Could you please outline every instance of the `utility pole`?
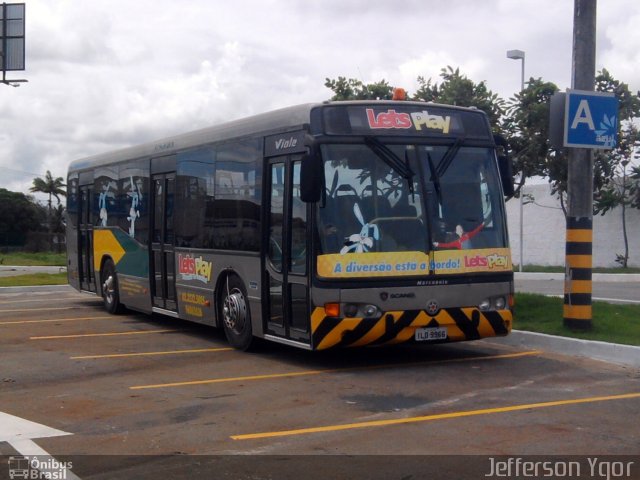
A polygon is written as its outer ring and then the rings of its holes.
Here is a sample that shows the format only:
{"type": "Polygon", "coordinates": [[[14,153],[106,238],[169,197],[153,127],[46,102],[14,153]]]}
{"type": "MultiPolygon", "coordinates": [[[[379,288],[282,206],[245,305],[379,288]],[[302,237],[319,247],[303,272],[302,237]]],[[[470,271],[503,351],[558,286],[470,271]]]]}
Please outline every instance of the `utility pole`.
{"type": "MultiPolygon", "coordinates": [[[[587,148],[570,148],[568,158],[567,211],[565,277],[563,318],[565,327],[578,330],[588,330],[592,328],[592,254],[593,194],[593,157],[592,150],[587,148]]],[[[572,88],[578,90],[593,91],[595,84],[596,18],[597,0],[574,0],[572,88]]]]}

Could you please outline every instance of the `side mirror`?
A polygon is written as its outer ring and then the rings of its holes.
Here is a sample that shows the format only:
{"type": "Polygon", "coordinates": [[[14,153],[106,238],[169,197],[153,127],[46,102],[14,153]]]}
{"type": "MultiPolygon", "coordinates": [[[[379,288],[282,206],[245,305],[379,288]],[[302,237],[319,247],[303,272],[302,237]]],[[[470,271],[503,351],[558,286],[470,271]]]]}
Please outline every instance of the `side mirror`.
{"type": "Polygon", "coordinates": [[[508,144],[505,138],[500,135],[494,135],[495,146],[502,147],[502,152],[497,151],[498,166],[504,195],[507,197],[512,197],[515,191],[513,181],[513,165],[508,155],[508,144]]]}
{"type": "Polygon", "coordinates": [[[301,160],[300,183],[300,196],[302,201],[308,203],[313,203],[321,200],[325,184],[323,164],[317,156],[312,154],[308,154],[303,156],[301,160]]]}

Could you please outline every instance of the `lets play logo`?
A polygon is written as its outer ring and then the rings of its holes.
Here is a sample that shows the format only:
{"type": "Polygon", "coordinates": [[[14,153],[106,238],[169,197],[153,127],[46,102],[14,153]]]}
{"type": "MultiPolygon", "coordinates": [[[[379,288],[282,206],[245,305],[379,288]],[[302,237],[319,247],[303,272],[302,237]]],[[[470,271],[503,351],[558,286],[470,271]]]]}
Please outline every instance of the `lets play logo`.
{"type": "Polygon", "coordinates": [[[386,112],[380,112],[376,114],[373,109],[368,108],[366,111],[368,123],[371,129],[409,129],[413,127],[417,131],[421,131],[422,129],[437,130],[447,135],[450,131],[451,119],[450,115],[445,117],[431,114],[426,110],[420,112],[404,113],[391,109],[386,112]]]}
{"type": "Polygon", "coordinates": [[[178,254],[178,271],[183,280],[197,280],[204,283],[208,283],[211,278],[212,266],[212,262],[205,261],[202,257],[194,257],[188,254],[186,255],[178,254]]]}
{"type": "Polygon", "coordinates": [[[465,256],[464,259],[464,266],[467,268],[474,268],[483,267],[491,269],[498,268],[503,269],[508,267],[509,261],[509,257],[503,255],[499,255],[495,253],[486,256],[482,255],[477,255],[473,257],[465,256]]]}

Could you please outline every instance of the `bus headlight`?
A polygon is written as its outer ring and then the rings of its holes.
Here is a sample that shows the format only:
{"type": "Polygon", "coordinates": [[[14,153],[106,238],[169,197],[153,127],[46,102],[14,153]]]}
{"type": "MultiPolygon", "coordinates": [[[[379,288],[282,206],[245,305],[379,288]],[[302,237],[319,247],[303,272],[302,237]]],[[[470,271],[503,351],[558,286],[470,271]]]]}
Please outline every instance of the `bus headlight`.
{"type": "Polygon", "coordinates": [[[486,311],[490,310],[491,306],[491,302],[490,299],[483,299],[478,306],[478,308],[482,311],[486,311]]]}
{"type": "Polygon", "coordinates": [[[378,308],[374,305],[365,305],[364,310],[363,308],[364,316],[369,318],[373,317],[378,316],[378,308]]]}
{"type": "Polygon", "coordinates": [[[356,317],[358,312],[358,306],[354,304],[346,304],[343,309],[345,317],[356,317]]]}
{"type": "Polygon", "coordinates": [[[342,306],[342,312],[345,318],[373,318],[378,317],[382,314],[379,309],[376,305],[370,304],[363,304],[347,303],[342,306]]]}
{"type": "Polygon", "coordinates": [[[483,300],[479,303],[478,308],[482,311],[498,310],[502,310],[506,308],[506,301],[505,297],[494,297],[492,298],[487,298],[483,300]]]}

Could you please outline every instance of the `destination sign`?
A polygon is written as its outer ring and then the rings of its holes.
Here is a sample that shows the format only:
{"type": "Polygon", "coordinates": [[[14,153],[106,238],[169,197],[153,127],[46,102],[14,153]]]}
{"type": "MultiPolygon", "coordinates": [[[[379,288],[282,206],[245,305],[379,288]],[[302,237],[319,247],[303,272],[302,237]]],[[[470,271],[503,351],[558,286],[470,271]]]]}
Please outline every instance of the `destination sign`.
{"type": "Polygon", "coordinates": [[[353,105],[329,106],[324,108],[324,125],[325,133],[331,135],[398,135],[452,137],[460,137],[491,140],[491,131],[485,114],[480,111],[467,111],[454,108],[448,109],[442,106],[427,103],[421,104],[412,103],[407,105],[382,102],[378,105],[373,104],[358,106],[353,105]]]}

